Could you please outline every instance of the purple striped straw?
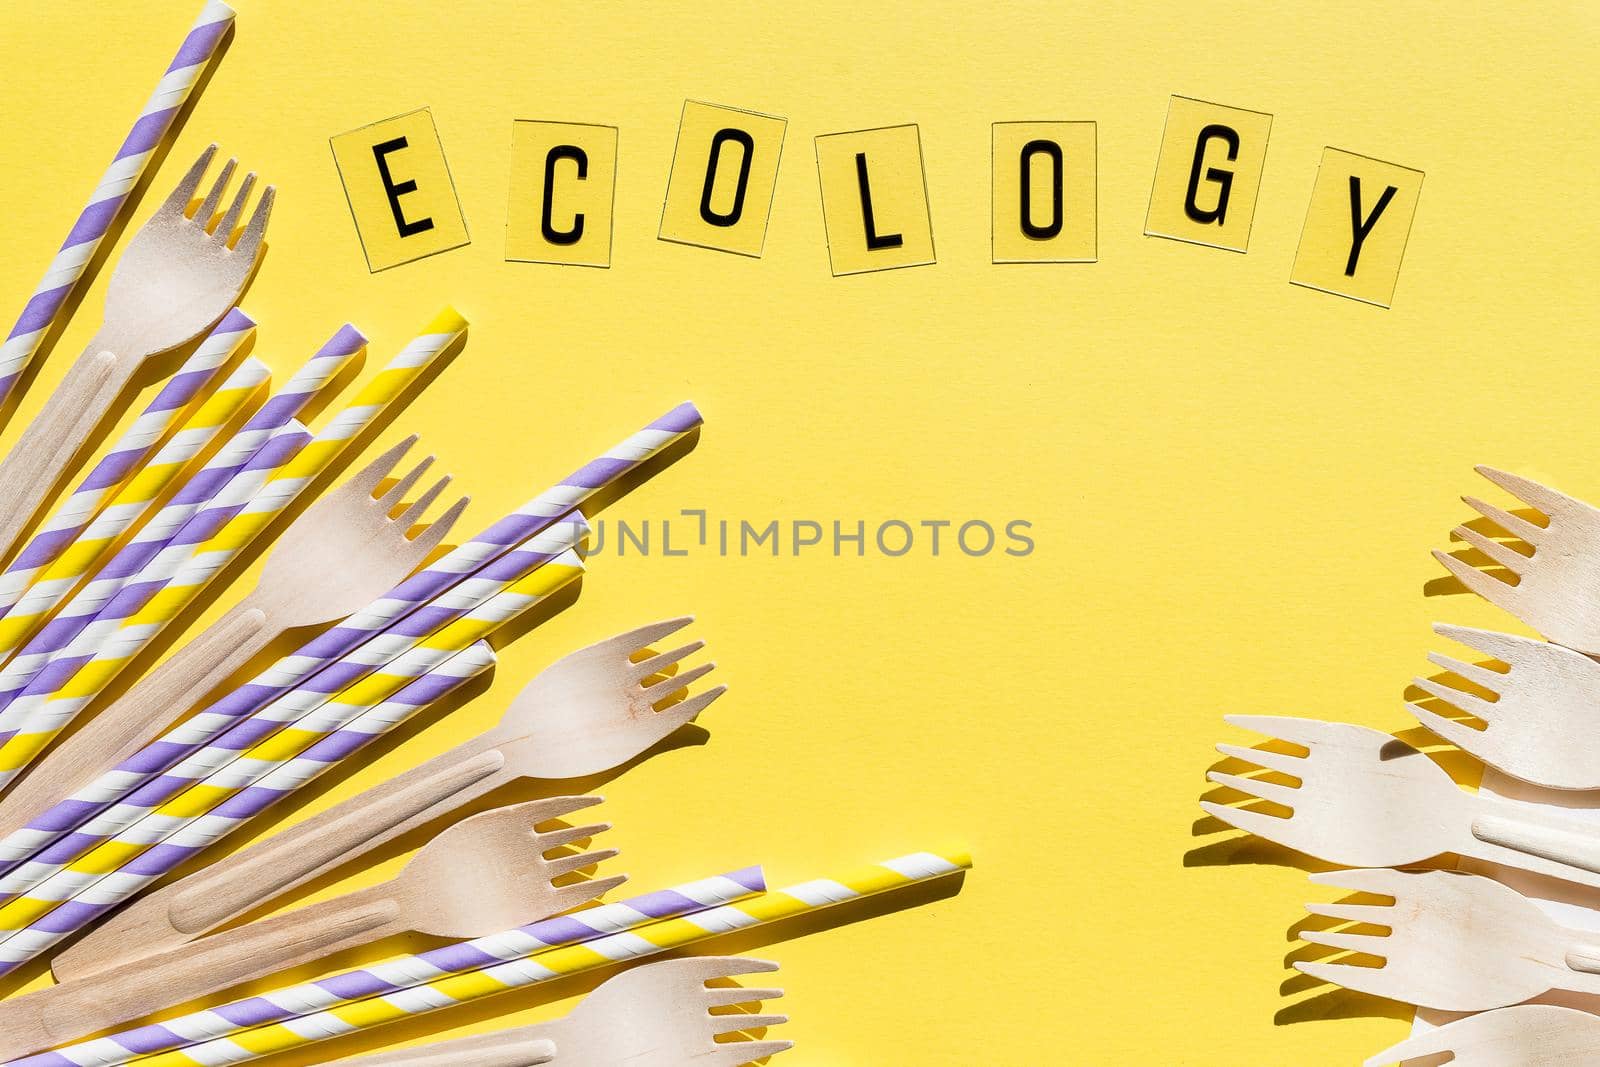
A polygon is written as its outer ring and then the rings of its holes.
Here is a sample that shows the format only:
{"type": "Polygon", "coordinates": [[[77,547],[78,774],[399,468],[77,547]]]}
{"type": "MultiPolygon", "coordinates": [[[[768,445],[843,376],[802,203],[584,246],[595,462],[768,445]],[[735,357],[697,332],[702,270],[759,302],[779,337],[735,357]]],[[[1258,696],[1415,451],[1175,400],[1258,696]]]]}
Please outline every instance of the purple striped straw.
{"type": "Polygon", "coordinates": [[[10,396],[82,276],[107,233],[127,205],[128,197],[145,172],[155,149],[165,137],[205,68],[210,64],[235,15],[227,5],[212,0],[206,4],[93,194],[0,349],[0,405],[10,396]]]}

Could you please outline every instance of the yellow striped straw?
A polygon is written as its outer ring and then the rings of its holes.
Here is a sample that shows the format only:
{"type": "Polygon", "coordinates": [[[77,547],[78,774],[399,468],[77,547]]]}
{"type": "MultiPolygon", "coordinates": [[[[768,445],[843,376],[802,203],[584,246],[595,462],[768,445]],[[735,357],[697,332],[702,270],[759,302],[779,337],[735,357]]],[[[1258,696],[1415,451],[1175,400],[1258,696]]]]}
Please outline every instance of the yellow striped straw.
{"type": "MultiPolygon", "coordinates": [[[[832,878],[817,879],[699,913],[665,920],[619,934],[543,951],[474,971],[451,975],[388,994],[358,1001],[154,1055],[95,1060],[105,1064],[133,1063],[139,1067],[214,1067],[245,1062],[418,1015],[487,998],[496,994],[679,949],[727,933],[770,925],[852,901],[953,875],[971,867],[971,858],[964,850],[914,853],[832,878]]],[[[71,1048],[22,1061],[16,1067],[81,1063],[71,1048]]],[[[185,1033],[187,1016],[163,1024],[176,1033],[185,1033]]]]}
{"type": "Polygon", "coordinates": [[[193,601],[212,578],[243,550],[337,460],[342,451],[415,383],[467,328],[467,321],[449,307],[433,318],[421,333],[358,390],[352,401],[283,466],[274,472],[247,505],[214,535],[194,548],[193,554],[164,587],[127,618],[113,623],[119,628],[103,640],[96,655],[41,704],[46,722],[68,719],[102,692],[138,653],[193,601]]]}
{"type": "MultiPolygon", "coordinates": [[[[9,656],[29,639],[46,618],[84,578],[93,571],[117,540],[186,470],[192,461],[258,396],[271,375],[266,365],[251,356],[190,416],[148,462],[117,490],[107,505],[60,556],[47,566],[0,623],[0,661],[9,656]]],[[[9,690],[4,677],[0,677],[0,694],[9,690]]]]}
{"type": "Polygon", "coordinates": [[[96,909],[128,898],[165,873],[164,869],[124,868],[146,852],[159,846],[165,869],[167,857],[198,850],[220,837],[226,818],[206,820],[213,811],[276,769],[287,765],[326,736],[346,726],[363,711],[381,704],[406,686],[575,580],[584,570],[577,552],[570,550],[510,583],[484,604],[417,641],[411,651],[341,691],[323,707],[263,739],[114,836],[0,908],[0,965],[7,969],[32,958],[72,931],[37,926],[38,920],[69,900],[96,909]]]}

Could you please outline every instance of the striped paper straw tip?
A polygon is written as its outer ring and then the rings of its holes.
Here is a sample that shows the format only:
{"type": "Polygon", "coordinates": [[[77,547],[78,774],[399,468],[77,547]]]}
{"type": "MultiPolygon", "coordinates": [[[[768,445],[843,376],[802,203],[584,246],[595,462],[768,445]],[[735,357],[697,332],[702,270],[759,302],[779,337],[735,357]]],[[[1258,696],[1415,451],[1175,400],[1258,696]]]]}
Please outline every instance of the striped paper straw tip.
{"type": "Polygon", "coordinates": [[[206,4],[100,181],[0,349],[0,401],[10,394],[93,257],[95,251],[126,204],[127,196],[146,170],[153,151],[167,133],[176,115],[193,90],[204,67],[209,64],[234,17],[232,9],[217,1],[206,4]]]}
{"type": "Polygon", "coordinates": [[[469,322],[453,307],[446,306],[434,316],[424,328],[422,332],[426,334],[446,334],[453,335],[468,329],[469,322]]]}

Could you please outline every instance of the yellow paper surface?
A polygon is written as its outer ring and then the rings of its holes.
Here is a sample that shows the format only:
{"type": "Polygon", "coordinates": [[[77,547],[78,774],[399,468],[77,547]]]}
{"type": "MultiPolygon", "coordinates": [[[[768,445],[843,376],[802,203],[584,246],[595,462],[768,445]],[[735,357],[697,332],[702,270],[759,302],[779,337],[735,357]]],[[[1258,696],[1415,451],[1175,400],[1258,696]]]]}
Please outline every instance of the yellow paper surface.
{"type": "MultiPolygon", "coordinates": [[[[240,0],[236,38],[155,180],[162,193],[211,139],[280,188],[267,257],[245,304],[261,325],[256,353],[286,375],[347,318],[371,337],[369,374],[446,302],[472,321],[467,347],[377,444],[413,431],[474,500],[462,528],[470,533],[676,402],[692,397],[709,419],[696,451],[605,512],[607,540],[574,607],[507,647],[489,692],[315,791],[272,826],[316,812],[473,735],[551,659],[614,632],[690,611],[731,691],[703,717],[709,744],[663,754],[596,788],[623,869],[646,889],[761,860],[780,883],[954,839],[970,844],[977,864],[960,897],[758,949],[781,963],[794,1065],[1153,1064],[1213,1067],[1354,1064],[1406,1033],[1397,1009],[1360,998],[1281,992],[1288,929],[1321,894],[1273,851],[1219,831],[1192,835],[1205,775],[1227,711],[1315,715],[1403,730],[1402,687],[1426,666],[1433,620],[1523,631],[1468,597],[1423,597],[1464,493],[1486,493],[1471,464],[1493,462],[1600,503],[1594,364],[1597,221],[1583,192],[1600,168],[1600,145],[1581,125],[1600,105],[1593,69],[1600,19],[1580,7],[1440,21],[1434,7],[1114,6],[1085,11],[988,5],[558,5],[537,11],[475,0],[437,7],[240,0]],[[762,259],[714,254],[657,239],[682,106],[691,97],[759,109],[789,120],[762,259]],[[428,105],[476,241],[369,275],[327,138],[428,105]],[[505,262],[502,239],[515,118],[616,125],[620,130],[611,270],[505,262]],[[833,278],[812,148],[816,134],[916,122],[939,249],[936,266],[833,278]],[[1173,93],[1272,112],[1271,144],[1245,256],[1141,234],[1173,93]],[[1093,119],[1099,131],[1099,262],[1085,266],[992,264],[992,122],[1093,119]],[[1391,311],[1289,283],[1317,171],[1328,144],[1427,172],[1391,311]],[[950,538],[970,520],[1033,522],[1031,556],[964,556],[950,538]],[[716,551],[719,520],[786,524],[781,555],[716,551]],[[654,523],[650,555],[615,555],[616,519],[654,523]],[[888,519],[913,523],[919,548],[885,559],[873,534],[888,519]],[[832,555],[832,522],[869,522],[867,555],[832,555]],[[827,550],[790,553],[794,521],[826,523],[827,550]],[[683,509],[707,509],[711,544],[702,548],[683,509]],[[950,520],[935,558],[923,521],[950,520]]],[[[19,311],[193,14],[187,5],[132,0],[90,6],[0,5],[1,83],[13,107],[0,143],[9,212],[0,290],[19,311]]],[[[515,994],[499,1009],[445,1015],[402,1032],[410,1041],[534,1021],[569,1008],[515,994]]],[[[24,402],[29,416],[94,331],[107,276],[103,271],[24,402]]],[[[374,1047],[345,1041],[280,1063],[309,1063],[374,1047]]],[[[394,873],[392,859],[319,895],[394,873]]],[[[249,573],[201,621],[235,602],[249,573]]]]}

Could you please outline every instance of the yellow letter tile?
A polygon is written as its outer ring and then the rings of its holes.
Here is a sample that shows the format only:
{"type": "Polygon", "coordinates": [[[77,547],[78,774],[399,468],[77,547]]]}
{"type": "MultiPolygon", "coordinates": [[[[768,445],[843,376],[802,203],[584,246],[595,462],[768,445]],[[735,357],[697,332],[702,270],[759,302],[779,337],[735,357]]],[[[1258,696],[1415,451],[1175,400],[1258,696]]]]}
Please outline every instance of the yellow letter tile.
{"type": "Polygon", "coordinates": [[[1390,307],[1424,176],[1423,172],[1329,147],[1323,153],[1291,275],[1292,283],[1385,307],[1390,307]]]}
{"type": "Polygon", "coordinates": [[[1272,115],[1176,96],[1171,98],[1147,214],[1145,233],[1240,252],[1246,252],[1266,153],[1272,115]]]}
{"type": "Polygon", "coordinates": [[[992,257],[994,263],[1045,263],[1094,262],[1097,256],[1096,127],[1093,121],[1001,122],[992,124],[992,257]]]}
{"type": "Polygon", "coordinates": [[[508,208],[505,259],[516,261],[610,267],[613,209],[618,130],[610,126],[527,120],[513,122],[510,200],[508,208]]]}
{"type": "Polygon", "coordinates": [[[815,141],[823,210],[832,271],[835,276],[934,263],[935,257],[918,130],[914,124],[817,136],[815,141]]]}
{"type": "Polygon", "coordinates": [[[430,111],[424,108],[335,136],[329,140],[371,272],[375,272],[469,243],[468,233],[430,111]]]}
{"type": "Polygon", "coordinates": [[[659,232],[659,239],[756,257],[762,253],[787,122],[783,118],[695,101],[685,101],[659,232]]]}

